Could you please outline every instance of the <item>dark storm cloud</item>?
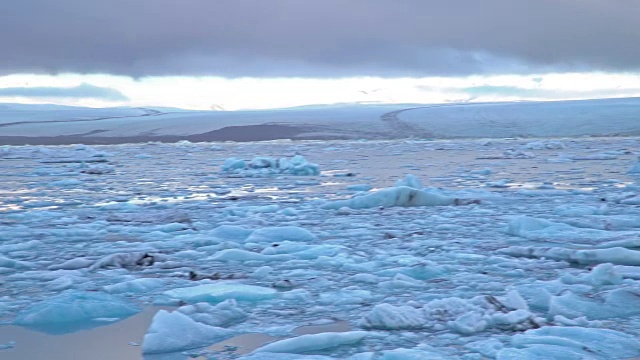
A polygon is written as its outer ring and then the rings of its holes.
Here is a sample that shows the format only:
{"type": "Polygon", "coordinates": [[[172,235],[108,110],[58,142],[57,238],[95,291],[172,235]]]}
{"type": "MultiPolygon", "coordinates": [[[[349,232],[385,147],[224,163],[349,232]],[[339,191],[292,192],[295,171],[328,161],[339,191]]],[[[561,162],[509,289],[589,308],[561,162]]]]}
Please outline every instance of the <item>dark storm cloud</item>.
{"type": "Polygon", "coordinates": [[[129,99],[126,96],[116,89],[95,86],[84,83],[74,87],[18,87],[0,88],[0,97],[18,97],[41,98],[50,98],[67,99],[71,98],[78,99],[98,99],[112,101],[124,101],[129,99]]]}
{"type": "Polygon", "coordinates": [[[98,1],[78,0],[6,0],[0,10],[0,73],[27,72],[99,72],[137,76],[154,75],[196,75],[247,76],[452,75],[560,70],[640,70],[640,1],[632,0],[309,0],[121,0],[98,1]]]}

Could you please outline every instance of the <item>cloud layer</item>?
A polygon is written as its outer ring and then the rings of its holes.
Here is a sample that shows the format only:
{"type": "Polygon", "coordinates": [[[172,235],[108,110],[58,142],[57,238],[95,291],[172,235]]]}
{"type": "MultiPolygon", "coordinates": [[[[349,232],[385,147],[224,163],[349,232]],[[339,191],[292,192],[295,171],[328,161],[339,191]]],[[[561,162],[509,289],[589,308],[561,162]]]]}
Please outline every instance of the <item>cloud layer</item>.
{"type": "Polygon", "coordinates": [[[363,75],[397,76],[455,75],[552,71],[610,70],[615,71],[640,70],[640,24],[640,2],[628,0],[446,0],[322,0],[297,1],[293,0],[122,0],[98,1],[74,0],[8,0],[0,16],[0,42],[3,46],[0,62],[0,72],[7,74],[23,72],[50,73],[70,72],[119,74],[134,76],[163,75],[216,75],[228,77],[255,76],[355,76],[363,75]]]}
{"type": "Polygon", "coordinates": [[[125,101],[129,99],[118,90],[106,87],[100,87],[84,83],[77,86],[71,87],[14,87],[0,88],[0,97],[20,97],[33,98],[56,99],[96,99],[108,101],[125,101]]]}

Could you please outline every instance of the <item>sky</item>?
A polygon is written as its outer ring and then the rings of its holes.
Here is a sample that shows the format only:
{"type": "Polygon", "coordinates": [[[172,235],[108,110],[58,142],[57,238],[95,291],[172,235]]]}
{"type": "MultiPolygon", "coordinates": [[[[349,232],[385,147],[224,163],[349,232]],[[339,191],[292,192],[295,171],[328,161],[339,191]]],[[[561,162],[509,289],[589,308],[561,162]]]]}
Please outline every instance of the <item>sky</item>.
{"type": "Polygon", "coordinates": [[[311,104],[345,102],[426,103],[484,101],[551,100],[608,97],[640,96],[640,2],[635,0],[221,0],[121,0],[99,1],[75,0],[5,0],[0,13],[0,102],[47,103],[92,106],[161,106],[221,110],[284,107],[311,104]]]}

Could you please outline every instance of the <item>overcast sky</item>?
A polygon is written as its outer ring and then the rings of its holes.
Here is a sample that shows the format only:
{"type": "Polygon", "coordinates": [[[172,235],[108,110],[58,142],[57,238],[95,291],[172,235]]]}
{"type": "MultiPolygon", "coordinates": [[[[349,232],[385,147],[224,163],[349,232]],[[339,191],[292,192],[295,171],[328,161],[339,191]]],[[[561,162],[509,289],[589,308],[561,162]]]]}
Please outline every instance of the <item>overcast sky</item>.
{"type": "Polygon", "coordinates": [[[226,77],[251,76],[395,76],[456,75],[517,72],[595,70],[634,71],[640,68],[640,0],[278,0],[119,0],[99,1],[77,0],[5,0],[0,11],[0,42],[2,49],[0,68],[4,73],[27,72],[46,72],[106,73],[133,76],[156,75],[214,75],[226,77]]]}
{"type": "MultiPolygon", "coordinates": [[[[640,0],[246,0],[5,0],[0,10],[0,101],[27,99],[97,99],[125,104],[138,101],[129,81],[96,80],[95,74],[102,74],[167,86],[179,79],[209,79],[211,84],[220,84],[219,79],[332,79],[336,88],[341,79],[376,78],[380,79],[475,78],[464,85],[470,90],[454,96],[455,100],[480,98],[489,94],[515,95],[519,98],[554,96],[561,99],[569,93],[561,89],[539,90],[545,74],[630,74],[636,78],[640,68],[640,0]],[[522,88],[524,82],[510,83],[483,81],[476,77],[494,78],[500,75],[519,75],[538,80],[528,83],[533,89],[522,88]],[[14,81],[19,74],[38,74],[25,83],[14,81]],[[68,87],[61,92],[51,88],[62,82],[68,87]]],[[[609,83],[605,88],[588,88],[591,94],[630,95],[609,83]]],[[[419,80],[412,87],[433,90],[432,82],[419,80]]],[[[361,90],[369,92],[379,84],[362,83],[361,90]]],[[[184,89],[172,96],[194,95],[184,89]]],[[[256,83],[247,82],[247,92],[256,83]]],[[[207,91],[207,86],[200,86],[197,91],[207,91]]],[[[278,96],[274,93],[261,96],[278,96]]]]}

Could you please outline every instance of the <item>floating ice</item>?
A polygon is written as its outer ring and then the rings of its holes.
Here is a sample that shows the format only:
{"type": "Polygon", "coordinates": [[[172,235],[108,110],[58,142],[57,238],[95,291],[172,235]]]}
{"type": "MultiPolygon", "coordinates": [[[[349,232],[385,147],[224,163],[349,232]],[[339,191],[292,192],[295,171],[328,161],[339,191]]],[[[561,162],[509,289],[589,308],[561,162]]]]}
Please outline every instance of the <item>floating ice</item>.
{"type": "Polygon", "coordinates": [[[640,172],[640,156],[637,160],[636,164],[635,164],[629,169],[628,173],[631,174],[639,174],[640,172]]]}
{"type": "Polygon", "coordinates": [[[621,233],[616,234],[611,231],[578,227],[563,223],[559,223],[528,216],[518,216],[511,219],[506,230],[507,234],[533,240],[564,240],[568,242],[585,243],[596,243],[608,238],[613,238],[625,234],[621,233]]]}
{"type": "Polygon", "coordinates": [[[210,233],[211,236],[225,240],[233,240],[240,241],[246,239],[253,231],[253,230],[238,226],[230,225],[221,225],[212,230],[210,233]]]}
{"type": "Polygon", "coordinates": [[[363,209],[381,207],[390,207],[399,206],[403,207],[426,206],[439,206],[452,205],[456,203],[456,199],[452,197],[442,195],[438,193],[421,190],[405,186],[395,187],[383,189],[376,192],[355,197],[348,200],[341,200],[329,202],[323,205],[323,209],[338,209],[345,207],[356,209],[363,209]]]}
{"type": "Polygon", "coordinates": [[[266,262],[273,261],[284,261],[292,259],[292,257],[287,255],[266,255],[250,251],[238,249],[226,249],[216,253],[209,258],[210,260],[219,261],[262,261],[266,262]]]}
{"type": "Polygon", "coordinates": [[[243,301],[252,302],[271,299],[277,296],[277,292],[275,289],[237,283],[216,283],[214,284],[207,284],[190,287],[180,288],[169,290],[163,293],[171,297],[179,299],[189,303],[206,302],[217,303],[229,299],[234,299],[238,301],[243,301]]]}
{"type": "Polygon", "coordinates": [[[564,149],[565,147],[564,143],[557,141],[553,141],[547,140],[549,141],[538,141],[530,142],[524,145],[523,148],[526,149],[532,150],[559,149],[564,149]]]}
{"type": "Polygon", "coordinates": [[[405,178],[397,181],[395,185],[395,187],[408,187],[416,189],[423,189],[424,187],[420,179],[416,176],[412,174],[408,174],[405,178]]]}
{"type": "Polygon", "coordinates": [[[514,335],[511,339],[512,348],[504,348],[497,353],[497,360],[539,359],[548,358],[551,354],[554,359],[618,359],[635,357],[640,355],[640,342],[633,336],[613,330],[576,327],[544,327],[534,330],[529,330],[522,334],[514,335]]]}
{"type": "Polygon", "coordinates": [[[222,166],[222,172],[246,176],[260,176],[278,174],[283,174],[303,176],[314,176],[320,174],[320,169],[317,164],[309,163],[302,155],[296,155],[291,158],[280,158],[256,157],[248,162],[240,159],[232,158],[227,158],[222,166]]]}
{"type": "Polygon", "coordinates": [[[2,256],[0,256],[0,268],[22,269],[26,269],[34,267],[33,264],[27,262],[16,260],[2,256]]]}
{"type": "Polygon", "coordinates": [[[467,335],[477,333],[493,327],[520,329],[525,329],[537,326],[535,316],[526,309],[526,305],[517,292],[511,292],[501,299],[490,296],[479,296],[469,299],[464,299],[455,297],[432,300],[420,308],[416,308],[409,306],[395,306],[388,304],[378,304],[361,320],[361,326],[367,328],[396,330],[401,329],[422,329],[431,328],[437,330],[448,328],[456,332],[467,335]]]}
{"type": "Polygon", "coordinates": [[[200,323],[192,319],[188,316],[178,311],[170,312],[161,309],[154,317],[150,326],[144,338],[142,346],[142,352],[146,354],[163,353],[174,352],[202,347],[213,344],[231,337],[236,333],[233,331],[200,323]]]}
{"type": "Polygon", "coordinates": [[[585,317],[589,319],[598,320],[621,317],[627,317],[640,314],[640,306],[637,305],[637,300],[640,295],[640,289],[636,288],[620,288],[615,290],[605,292],[595,299],[590,299],[574,294],[573,292],[567,291],[560,295],[551,297],[549,304],[549,315],[554,316],[561,315],[567,318],[572,318],[585,317]]]}
{"type": "Polygon", "coordinates": [[[105,164],[97,164],[93,165],[88,165],[82,166],[79,170],[80,173],[95,175],[97,175],[110,174],[115,172],[115,167],[111,165],[105,164]]]}
{"type": "Polygon", "coordinates": [[[229,299],[215,305],[207,303],[195,303],[197,304],[182,306],[176,310],[188,316],[197,321],[211,326],[220,327],[225,327],[242,322],[247,319],[249,315],[239,307],[234,299],[229,299]]]}
{"type": "Polygon", "coordinates": [[[365,331],[352,331],[339,333],[333,332],[304,335],[274,342],[266,345],[255,350],[254,353],[268,352],[273,353],[301,353],[326,349],[346,345],[354,344],[365,338],[369,333],[365,331]]]}
{"type": "MultiPolygon", "coordinates": [[[[292,354],[281,353],[263,352],[258,353],[253,353],[249,355],[243,356],[239,359],[246,360],[275,360],[273,359],[282,360],[336,360],[336,358],[320,355],[314,355],[292,354]]],[[[361,359],[357,358],[353,358],[353,360],[373,360],[370,358],[365,358],[361,359]]]]}
{"type": "Polygon", "coordinates": [[[54,186],[61,187],[68,187],[81,185],[84,183],[80,180],[76,179],[62,179],[64,180],[60,180],[52,182],[48,185],[54,186]]]}
{"type": "Polygon", "coordinates": [[[147,293],[152,290],[160,288],[166,285],[165,281],[161,279],[151,278],[140,278],[116,284],[105,286],[103,289],[109,293],[147,293]]]}
{"type": "Polygon", "coordinates": [[[171,210],[150,210],[152,211],[136,212],[120,212],[115,214],[111,214],[107,217],[107,221],[117,223],[140,223],[159,224],[182,223],[191,223],[192,221],[189,214],[181,211],[171,210]]]}
{"type": "Polygon", "coordinates": [[[10,342],[2,344],[1,342],[0,345],[0,350],[2,350],[11,349],[15,347],[16,343],[15,341],[10,341],[10,342]]]}
{"type": "Polygon", "coordinates": [[[365,192],[371,190],[373,187],[371,185],[367,184],[353,184],[355,185],[351,185],[347,186],[347,190],[354,191],[363,191],[365,192]]]}
{"type": "Polygon", "coordinates": [[[501,253],[512,256],[536,258],[544,258],[558,260],[562,260],[574,263],[587,264],[610,263],[620,265],[627,265],[640,266],[640,251],[635,251],[620,247],[616,247],[604,249],[586,250],[579,250],[563,248],[535,247],[519,247],[515,246],[497,250],[501,253]]]}
{"type": "Polygon", "coordinates": [[[245,241],[249,243],[258,243],[267,242],[274,243],[287,240],[292,241],[302,241],[300,242],[312,241],[316,239],[315,235],[314,235],[304,228],[293,226],[284,226],[282,227],[267,227],[258,229],[252,232],[245,241]]]}
{"type": "Polygon", "coordinates": [[[94,264],[96,261],[82,257],[77,258],[71,259],[60,264],[56,264],[49,266],[48,270],[74,270],[78,269],[87,268],[94,264]]]}
{"type": "Polygon", "coordinates": [[[424,327],[426,321],[421,310],[408,306],[395,306],[388,304],[377,304],[363,320],[362,325],[367,328],[396,330],[399,329],[419,329],[424,327]]]}
{"type": "Polygon", "coordinates": [[[18,325],[31,326],[49,332],[67,332],[74,331],[78,328],[96,326],[100,324],[96,319],[105,318],[125,318],[139,312],[140,308],[118,297],[103,293],[95,292],[83,292],[72,290],[68,290],[63,293],[35,304],[18,313],[14,323],[18,325]]]}
{"type": "Polygon", "coordinates": [[[606,207],[585,206],[575,205],[570,204],[568,205],[563,205],[557,206],[554,210],[554,214],[561,216],[572,216],[572,217],[589,215],[604,214],[607,212],[606,207]]]}
{"type": "Polygon", "coordinates": [[[103,268],[116,267],[124,268],[140,266],[150,266],[154,264],[155,259],[155,255],[151,255],[147,253],[118,253],[109,255],[97,260],[90,268],[91,270],[95,270],[103,268]]]}

